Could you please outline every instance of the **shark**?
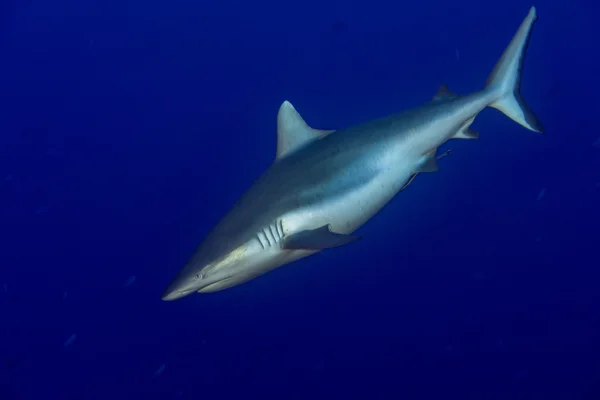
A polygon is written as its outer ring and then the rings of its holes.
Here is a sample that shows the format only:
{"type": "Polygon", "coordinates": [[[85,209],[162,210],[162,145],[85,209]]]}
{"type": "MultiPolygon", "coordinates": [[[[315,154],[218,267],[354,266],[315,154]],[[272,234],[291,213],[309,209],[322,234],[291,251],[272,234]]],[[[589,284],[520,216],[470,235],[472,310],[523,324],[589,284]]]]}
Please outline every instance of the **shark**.
{"type": "Polygon", "coordinates": [[[361,239],[355,232],[412,182],[418,174],[438,171],[436,149],[451,139],[475,139],[480,135],[470,128],[476,116],[487,107],[495,108],[528,130],[543,133],[545,129],[520,94],[521,72],[533,25],[537,19],[536,8],[532,6],[492,71],[483,89],[467,95],[456,95],[444,83],[428,104],[340,130],[323,130],[310,127],[287,99],[280,106],[277,117],[277,144],[275,160],[206,236],[193,254],[167,287],[161,297],[165,301],[176,300],[193,293],[215,292],[241,284],[282,266],[324,250],[346,245],[361,239]]]}

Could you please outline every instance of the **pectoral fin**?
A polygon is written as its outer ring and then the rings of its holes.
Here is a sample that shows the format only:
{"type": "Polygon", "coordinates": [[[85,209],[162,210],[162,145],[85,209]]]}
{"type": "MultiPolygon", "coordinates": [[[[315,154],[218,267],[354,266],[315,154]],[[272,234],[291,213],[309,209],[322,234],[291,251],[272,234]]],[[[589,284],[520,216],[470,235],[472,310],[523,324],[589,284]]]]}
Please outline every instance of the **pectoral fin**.
{"type": "Polygon", "coordinates": [[[288,250],[295,250],[299,249],[312,250],[320,250],[342,246],[357,240],[361,237],[339,234],[330,231],[329,225],[325,225],[321,227],[311,230],[305,230],[292,235],[286,238],[282,244],[282,248],[288,250]]]}

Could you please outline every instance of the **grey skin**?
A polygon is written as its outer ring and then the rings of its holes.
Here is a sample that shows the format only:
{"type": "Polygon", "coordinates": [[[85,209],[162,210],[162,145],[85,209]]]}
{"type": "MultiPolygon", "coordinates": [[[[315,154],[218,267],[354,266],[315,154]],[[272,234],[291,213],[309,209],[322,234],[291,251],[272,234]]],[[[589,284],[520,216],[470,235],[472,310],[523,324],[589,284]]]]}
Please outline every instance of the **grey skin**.
{"type": "Polygon", "coordinates": [[[421,107],[338,131],[323,131],[310,128],[287,100],[281,105],[277,120],[278,138],[276,160],[213,229],[162,295],[162,300],[174,300],[196,292],[204,293],[217,291],[243,283],[276,268],[325,249],[345,245],[359,238],[351,234],[370,219],[419,173],[437,171],[436,149],[451,138],[475,138],[479,136],[468,127],[480,111],[489,106],[497,109],[527,129],[541,133],[544,129],[519,94],[521,68],[532,27],[536,19],[536,9],[532,7],[492,72],[484,89],[473,94],[458,96],[451,93],[444,84],[431,102],[421,107]]]}

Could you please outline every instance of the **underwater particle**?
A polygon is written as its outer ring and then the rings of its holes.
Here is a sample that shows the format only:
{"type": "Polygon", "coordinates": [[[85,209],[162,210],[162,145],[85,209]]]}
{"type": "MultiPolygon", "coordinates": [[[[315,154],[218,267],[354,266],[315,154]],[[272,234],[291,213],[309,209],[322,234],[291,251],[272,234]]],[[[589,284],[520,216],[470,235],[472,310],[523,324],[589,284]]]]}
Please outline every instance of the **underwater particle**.
{"type": "Polygon", "coordinates": [[[542,241],[542,238],[538,236],[538,237],[535,238],[535,241],[539,243],[540,242],[542,241]]]}
{"type": "Polygon", "coordinates": [[[69,346],[74,342],[76,338],[76,334],[72,334],[64,343],[64,347],[68,347],[69,346]]]}
{"type": "Polygon", "coordinates": [[[4,287],[4,292],[7,293],[8,293],[8,286],[5,282],[4,287]]]}
{"type": "Polygon", "coordinates": [[[154,379],[160,376],[164,371],[166,367],[166,363],[165,365],[164,363],[160,365],[158,369],[154,372],[153,377],[154,379]]]}
{"type": "Polygon", "coordinates": [[[130,286],[135,282],[136,278],[136,276],[130,276],[126,281],[124,284],[124,287],[126,287],[130,286]]]}
{"type": "Polygon", "coordinates": [[[594,141],[593,146],[597,148],[600,148],[600,137],[599,137],[594,141]]]}
{"type": "Polygon", "coordinates": [[[546,188],[542,188],[539,193],[537,199],[537,201],[539,201],[545,196],[546,192],[546,188]]]}
{"type": "Polygon", "coordinates": [[[455,50],[456,60],[459,61],[460,59],[460,54],[458,49],[455,50]]]}
{"type": "Polygon", "coordinates": [[[64,290],[62,299],[65,300],[67,296],[67,291],[65,291],[64,290]]]}

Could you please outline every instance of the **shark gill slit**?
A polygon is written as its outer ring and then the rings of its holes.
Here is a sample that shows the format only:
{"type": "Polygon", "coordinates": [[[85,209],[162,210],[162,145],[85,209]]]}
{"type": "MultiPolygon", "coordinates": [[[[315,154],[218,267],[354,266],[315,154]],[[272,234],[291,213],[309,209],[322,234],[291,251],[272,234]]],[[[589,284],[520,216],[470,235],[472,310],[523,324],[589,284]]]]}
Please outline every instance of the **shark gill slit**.
{"type": "Polygon", "coordinates": [[[257,239],[261,245],[263,249],[263,250],[267,248],[266,247],[262,240],[260,236],[260,232],[256,234],[257,239]]]}
{"type": "Polygon", "coordinates": [[[260,236],[264,239],[265,243],[265,248],[269,247],[270,246],[270,242],[268,236],[267,236],[265,231],[263,229],[261,232],[262,235],[260,236]]]}
{"type": "MultiPolygon", "coordinates": [[[[264,228],[263,231],[268,241],[270,247],[271,246],[273,245],[271,238],[272,239],[269,235],[269,230],[266,228],[264,228]]],[[[274,242],[274,239],[273,240],[274,242]]]]}
{"type": "Polygon", "coordinates": [[[283,226],[283,222],[284,221],[280,220],[276,222],[276,225],[279,232],[280,238],[283,239],[284,235],[283,226]]]}
{"type": "Polygon", "coordinates": [[[274,230],[274,226],[271,224],[269,227],[270,231],[274,238],[276,244],[277,243],[279,242],[279,236],[275,228],[274,230]]]}

